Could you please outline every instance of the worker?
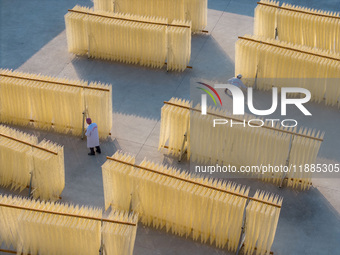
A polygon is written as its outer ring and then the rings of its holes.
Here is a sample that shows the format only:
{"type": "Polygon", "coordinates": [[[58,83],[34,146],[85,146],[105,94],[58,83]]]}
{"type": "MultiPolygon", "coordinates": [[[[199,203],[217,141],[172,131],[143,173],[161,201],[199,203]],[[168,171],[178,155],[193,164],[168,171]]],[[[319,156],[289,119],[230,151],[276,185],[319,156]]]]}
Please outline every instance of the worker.
{"type": "MultiPolygon", "coordinates": [[[[242,89],[246,90],[247,88],[243,83],[241,80],[242,79],[242,75],[240,74],[238,75],[236,76],[238,77],[234,77],[228,80],[228,84],[234,85],[235,86],[241,89],[242,89]]],[[[231,95],[231,93],[227,88],[225,91],[226,94],[231,95]]]]}
{"type": "Polygon", "coordinates": [[[88,127],[85,134],[87,137],[87,147],[90,148],[90,153],[87,154],[91,156],[95,155],[94,147],[96,148],[96,152],[100,154],[101,153],[101,149],[99,145],[99,138],[98,127],[96,123],[92,123],[92,122],[91,118],[87,118],[86,121],[89,126],[88,127]]]}

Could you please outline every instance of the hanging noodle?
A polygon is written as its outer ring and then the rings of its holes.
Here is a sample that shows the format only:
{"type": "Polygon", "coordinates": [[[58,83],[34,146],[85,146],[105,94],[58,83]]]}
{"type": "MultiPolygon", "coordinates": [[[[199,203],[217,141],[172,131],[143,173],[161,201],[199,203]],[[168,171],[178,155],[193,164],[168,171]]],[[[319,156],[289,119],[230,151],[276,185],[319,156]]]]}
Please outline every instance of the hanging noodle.
{"type": "MultiPolygon", "coordinates": [[[[277,224],[279,219],[280,209],[276,207],[254,201],[250,201],[246,209],[246,219],[247,219],[245,227],[246,236],[244,245],[245,247],[245,254],[252,255],[255,247],[256,247],[256,255],[263,254],[270,255],[270,249],[274,240],[277,224]]],[[[269,193],[262,192],[257,190],[253,198],[255,198],[269,202],[279,205],[282,205],[282,198],[269,193]]]]}
{"type": "MultiPolygon", "coordinates": [[[[102,232],[105,250],[105,254],[120,255],[133,255],[134,246],[136,237],[137,226],[130,226],[122,224],[103,223],[102,232]]],[[[131,213],[131,214],[125,212],[121,212],[113,210],[108,217],[108,219],[136,223],[138,222],[138,214],[131,213]]]]}
{"type": "Polygon", "coordinates": [[[184,71],[189,63],[191,52],[191,22],[175,20],[168,25],[168,20],[165,18],[156,18],[126,14],[118,14],[102,11],[94,11],[90,8],[75,6],[65,17],[66,29],[69,52],[80,55],[88,54],[89,57],[110,60],[119,61],[130,64],[137,64],[154,68],[162,68],[167,60],[168,70],[184,71]],[[170,25],[178,25],[177,28],[170,25]]]}

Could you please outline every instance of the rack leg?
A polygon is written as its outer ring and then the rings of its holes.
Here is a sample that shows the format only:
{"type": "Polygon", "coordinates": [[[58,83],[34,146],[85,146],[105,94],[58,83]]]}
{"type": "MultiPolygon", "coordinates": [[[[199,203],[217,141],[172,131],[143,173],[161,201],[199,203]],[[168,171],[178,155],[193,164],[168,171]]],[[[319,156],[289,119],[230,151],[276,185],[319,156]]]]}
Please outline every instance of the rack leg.
{"type": "Polygon", "coordinates": [[[30,199],[32,196],[32,186],[33,172],[30,172],[31,177],[30,180],[29,191],[29,195],[28,195],[30,199]]]}
{"type": "MultiPolygon", "coordinates": [[[[105,249],[103,241],[103,237],[101,233],[101,245],[99,251],[99,255],[104,255],[105,254],[104,249],[105,249]]],[[[101,220],[101,228],[103,228],[103,220],[101,220]]]]}
{"type": "Polygon", "coordinates": [[[283,183],[286,178],[287,173],[284,173],[284,174],[280,182],[279,188],[282,188],[283,184],[283,183]]]}
{"type": "Polygon", "coordinates": [[[185,154],[186,150],[184,150],[185,144],[185,143],[187,140],[187,132],[186,134],[185,132],[183,141],[182,146],[180,151],[179,160],[178,158],[179,163],[181,161],[184,154],[185,154]]]}
{"type": "Polygon", "coordinates": [[[240,255],[239,254],[242,248],[245,241],[246,234],[245,231],[246,215],[246,209],[249,202],[249,199],[247,199],[244,210],[243,215],[243,219],[242,223],[241,232],[239,240],[238,249],[237,247],[236,255],[240,255]]]}
{"type": "Polygon", "coordinates": [[[129,212],[133,211],[132,210],[132,194],[130,194],[130,199],[129,212]]]}
{"type": "Polygon", "coordinates": [[[278,39],[278,28],[276,26],[275,31],[275,37],[273,38],[278,39]]]}
{"type": "Polygon", "coordinates": [[[256,73],[255,77],[254,84],[253,88],[256,89],[257,89],[257,83],[258,69],[258,64],[256,68],[256,73]]]}
{"type": "Polygon", "coordinates": [[[236,255],[240,255],[239,254],[243,246],[245,239],[245,233],[242,233],[240,237],[240,239],[238,247],[236,253],[236,255]]]}
{"type": "Polygon", "coordinates": [[[82,130],[81,140],[82,139],[83,140],[84,139],[85,127],[85,112],[86,114],[85,110],[82,114],[83,114],[82,130]]]}
{"type": "MultiPolygon", "coordinates": [[[[169,53],[170,49],[169,44],[169,35],[167,35],[167,64],[168,62],[167,67],[167,72],[169,72],[169,63],[170,65],[169,58],[169,53]]],[[[167,32],[169,28],[169,27],[168,25],[167,28],[167,32]]]]}
{"type": "MultiPolygon", "coordinates": [[[[105,253],[105,248],[103,243],[102,243],[99,251],[99,255],[104,255],[105,253]]],[[[101,240],[101,242],[102,242],[102,241],[101,240]]]]}
{"type": "MultiPolygon", "coordinates": [[[[288,156],[286,160],[286,166],[289,168],[290,157],[291,153],[292,146],[294,138],[294,136],[291,136],[289,149],[288,156]]],[[[285,180],[288,172],[285,172],[280,182],[279,188],[282,188],[284,180],[285,180]]]]}

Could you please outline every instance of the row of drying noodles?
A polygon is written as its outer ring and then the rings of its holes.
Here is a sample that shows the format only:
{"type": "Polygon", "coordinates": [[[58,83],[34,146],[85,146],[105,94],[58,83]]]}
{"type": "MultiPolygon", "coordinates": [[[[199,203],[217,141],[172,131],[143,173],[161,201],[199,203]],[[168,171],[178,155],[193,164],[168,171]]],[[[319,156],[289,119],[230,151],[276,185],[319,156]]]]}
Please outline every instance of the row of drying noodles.
{"type": "Polygon", "coordinates": [[[268,38],[275,39],[277,28],[277,35],[279,40],[326,50],[340,52],[340,13],[312,9],[283,3],[280,8],[279,2],[267,0],[261,0],[259,5],[255,9],[255,13],[254,34],[268,38]]]}
{"type": "Polygon", "coordinates": [[[168,70],[179,71],[184,71],[189,63],[191,52],[191,22],[175,20],[170,24],[179,26],[168,26],[168,20],[165,18],[156,18],[127,14],[112,13],[103,11],[94,11],[89,8],[76,6],[65,15],[66,28],[68,47],[69,52],[79,55],[88,54],[89,57],[110,60],[118,61],[130,64],[136,64],[156,68],[162,68],[166,61],[168,70]]]}
{"type": "Polygon", "coordinates": [[[97,254],[103,242],[106,255],[132,255],[134,246],[137,228],[138,215],[114,210],[111,211],[105,221],[101,225],[102,213],[103,209],[83,206],[49,202],[43,202],[31,200],[25,198],[0,195],[0,245],[3,244],[9,248],[11,246],[17,250],[17,254],[29,254],[33,255],[40,254],[66,254],[75,255],[79,254],[90,255],[97,254]]]}
{"type": "Polygon", "coordinates": [[[44,140],[39,143],[37,137],[8,127],[0,124],[0,186],[9,187],[13,189],[23,191],[30,183],[32,174],[32,194],[35,199],[39,198],[43,200],[58,200],[65,186],[64,152],[63,147],[49,141],[44,140]]]}
{"type": "Polygon", "coordinates": [[[0,69],[0,122],[21,125],[28,125],[30,124],[39,129],[52,129],[57,132],[64,133],[70,132],[74,135],[81,135],[83,124],[83,112],[87,112],[87,116],[92,117],[94,122],[98,124],[100,138],[106,138],[110,133],[112,126],[112,86],[93,82],[90,83],[83,81],[70,80],[65,78],[59,78],[0,69]]]}
{"type": "Polygon", "coordinates": [[[256,87],[261,90],[270,90],[274,87],[299,87],[308,89],[311,93],[311,100],[319,103],[325,101],[326,105],[336,106],[340,107],[340,87],[339,83],[340,73],[340,54],[310,48],[306,46],[295,45],[271,39],[266,39],[256,36],[245,36],[236,41],[236,50],[235,73],[242,73],[244,79],[244,83],[248,86],[254,86],[256,77],[256,87]]]}
{"type": "Polygon", "coordinates": [[[174,20],[188,20],[192,22],[192,32],[199,32],[203,30],[207,25],[207,14],[208,0],[173,0],[171,1],[165,0],[100,0],[94,0],[94,10],[101,10],[113,12],[135,14],[143,16],[151,16],[162,17],[166,18],[171,22],[174,20]]]}
{"type": "Polygon", "coordinates": [[[282,199],[275,195],[258,191],[255,196],[263,201],[273,203],[269,204],[256,201],[252,201],[246,206],[249,191],[248,187],[229,182],[188,174],[177,169],[145,160],[138,165],[135,165],[135,157],[121,152],[117,152],[102,165],[104,189],[105,208],[111,207],[127,210],[131,207],[140,217],[143,224],[165,230],[174,234],[187,237],[191,237],[204,243],[214,244],[221,248],[227,247],[231,251],[236,251],[241,233],[244,211],[246,207],[246,234],[245,248],[248,254],[252,254],[256,246],[257,254],[268,254],[273,243],[282,203],[282,199]]]}
{"type": "MultiPolygon", "coordinates": [[[[216,108],[209,107],[207,115],[202,115],[200,111],[200,107],[196,106],[196,112],[189,109],[192,103],[187,100],[172,98],[169,102],[176,105],[165,104],[162,108],[161,113],[161,122],[159,144],[159,149],[162,150],[166,149],[167,153],[178,156],[181,150],[185,133],[188,139],[186,144],[187,154],[187,159],[200,164],[209,164],[232,165],[238,168],[242,166],[253,166],[266,165],[277,166],[286,165],[286,161],[289,157],[289,163],[294,165],[307,164],[311,164],[316,162],[317,155],[320,148],[324,133],[306,128],[285,128],[281,127],[280,123],[275,123],[275,130],[264,128],[253,128],[248,126],[248,121],[252,119],[259,119],[252,116],[245,115],[244,120],[239,120],[241,124],[231,125],[230,123],[226,125],[217,125],[213,128],[213,121],[218,115],[222,119],[228,119],[231,115],[224,110],[216,108]],[[305,135],[313,137],[312,138],[304,137],[305,135]],[[293,136],[290,132],[296,133],[293,136]]],[[[288,178],[288,187],[307,189],[311,186],[311,172],[297,171],[292,170],[285,176],[283,171],[275,172],[271,171],[265,172],[254,172],[250,174],[269,182],[279,184],[283,177],[288,178]]],[[[269,121],[264,121],[264,125],[271,127],[272,123],[269,121]]],[[[255,122],[251,125],[262,124],[259,122],[255,122]]]]}

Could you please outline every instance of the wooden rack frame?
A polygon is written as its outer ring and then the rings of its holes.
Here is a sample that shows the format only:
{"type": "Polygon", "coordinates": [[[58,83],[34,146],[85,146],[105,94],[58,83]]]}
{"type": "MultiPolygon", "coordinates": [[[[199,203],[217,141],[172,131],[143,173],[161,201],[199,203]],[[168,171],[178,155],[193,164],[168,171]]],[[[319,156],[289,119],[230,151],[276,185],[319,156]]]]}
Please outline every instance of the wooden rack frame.
{"type": "MultiPolygon", "coordinates": [[[[128,165],[132,167],[137,168],[151,172],[157,174],[165,176],[196,185],[206,188],[236,196],[241,197],[246,199],[246,204],[244,210],[244,219],[243,219],[241,235],[239,241],[238,249],[236,254],[238,254],[244,245],[245,235],[245,224],[246,210],[248,202],[251,201],[259,202],[268,205],[273,206],[277,208],[281,208],[281,205],[265,201],[255,198],[240,194],[235,192],[229,191],[219,188],[214,187],[210,185],[203,184],[195,181],[176,176],[166,173],[160,172],[156,170],[134,164],[117,159],[111,157],[107,157],[108,161],[109,160],[115,161],[122,164],[128,165]]],[[[272,255],[274,254],[271,250],[270,253],[272,255]]],[[[255,246],[255,250],[257,249],[255,246]]]]}
{"type": "Polygon", "coordinates": [[[340,17],[329,15],[322,14],[309,12],[307,11],[298,10],[290,8],[278,6],[266,3],[261,2],[257,2],[258,5],[262,5],[267,6],[284,10],[288,10],[289,11],[301,13],[309,15],[319,16],[320,17],[332,18],[339,19],[340,21],[340,17]]]}
{"type": "MultiPolygon", "coordinates": [[[[275,131],[289,134],[293,135],[307,138],[323,142],[323,139],[298,133],[286,130],[284,130],[268,126],[263,125],[263,126],[258,125],[260,124],[254,124],[254,126],[256,125],[266,129],[269,129],[275,131]]],[[[194,108],[181,105],[180,105],[166,101],[164,101],[164,104],[166,104],[182,108],[198,112],[201,110],[194,108]]],[[[242,122],[242,120],[235,118],[227,116],[217,114],[213,113],[207,111],[207,114],[210,115],[221,118],[231,119],[232,120],[242,122]]]]}
{"type": "Polygon", "coordinates": [[[125,21],[135,22],[139,23],[157,25],[168,26],[175,27],[188,28],[192,28],[189,26],[183,25],[179,25],[163,23],[146,21],[143,21],[131,19],[117,17],[105,15],[93,13],[89,13],[87,12],[70,9],[67,10],[70,12],[71,12],[83,14],[99,17],[105,18],[114,19],[125,21]]]}
{"type": "Polygon", "coordinates": [[[234,192],[225,190],[226,189],[217,188],[210,185],[203,184],[192,180],[190,180],[180,177],[165,173],[145,167],[139,166],[138,165],[123,161],[110,157],[107,156],[107,159],[110,160],[115,161],[119,163],[127,165],[144,170],[157,174],[165,176],[196,185],[202,186],[202,187],[215,190],[216,191],[223,192],[228,194],[233,195],[247,199],[265,204],[279,208],[281,208],[281,205],[265,201],[251,197],[234,192]]]}
{"type": "Polygon", "coordinates": [[[238,39],[246,40],[254,42],[261,44],[267,45],[275,47],[280,48],[297,52],[309,55],[311,55],[315,56],[329,59],[337,61],[340,61],[340,59],[339,58],[335,58],[319,54],[309,52],[289,47],[279,45],[258,40],[257,40],[250,38],[239,36],[238,39]]]}

